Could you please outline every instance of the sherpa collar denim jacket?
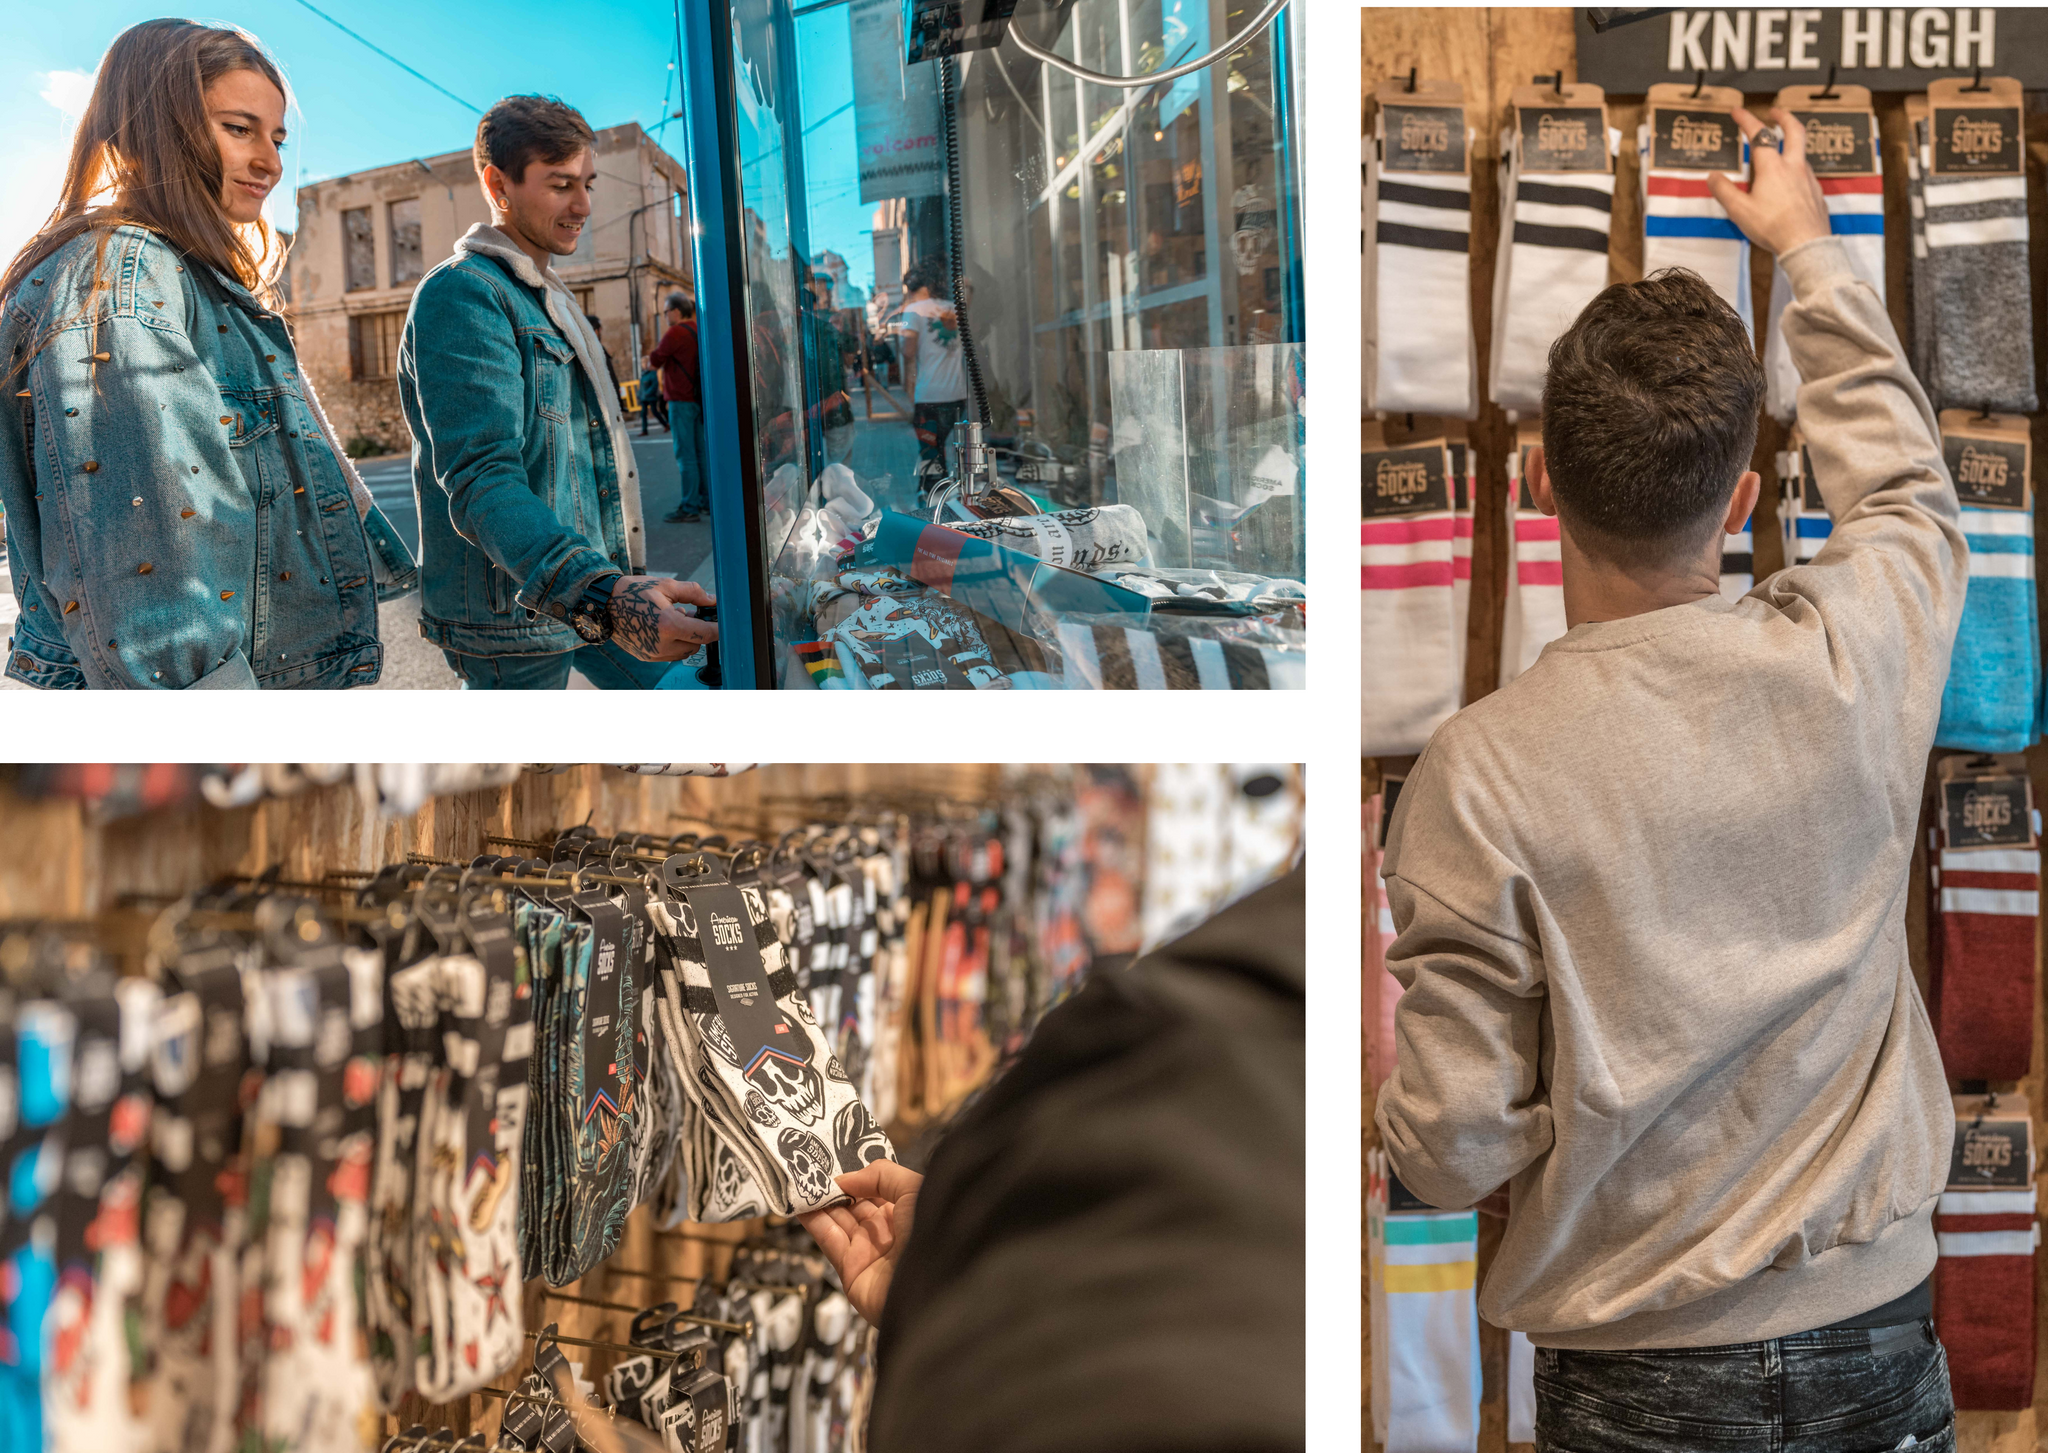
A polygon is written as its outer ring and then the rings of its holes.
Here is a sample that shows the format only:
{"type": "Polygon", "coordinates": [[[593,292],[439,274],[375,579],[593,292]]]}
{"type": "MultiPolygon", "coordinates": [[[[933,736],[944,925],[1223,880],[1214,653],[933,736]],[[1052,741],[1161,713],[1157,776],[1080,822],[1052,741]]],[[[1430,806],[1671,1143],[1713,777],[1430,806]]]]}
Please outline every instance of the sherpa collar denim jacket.
{"type": "Polygon", "coordinates": [[[338,687],[372,684],[382,672],[376,604],[415,588],[414,563],[333,439],[282,319],[235,282],[138,226],[85,234],[51,256],[0,305],[0,359],[8,397],[0,412],[0,494],[19,615],[7,655],[6,675],[39,687],[239,688],[338,687]]]}
{"type": "Polygon", "coordinates": [[[565,617],[591,579],[607,572],[639,573],[645,548],[636,464],[598,343],[572,293],[495,228],[478,225],[457,242],[454,255],[428,273],[415,292],[399,348],[399,398],[414,440],[413,476],[421,508],[422,636],[448,650],[479,656],[548,654],[582,646],[565,617]]]}

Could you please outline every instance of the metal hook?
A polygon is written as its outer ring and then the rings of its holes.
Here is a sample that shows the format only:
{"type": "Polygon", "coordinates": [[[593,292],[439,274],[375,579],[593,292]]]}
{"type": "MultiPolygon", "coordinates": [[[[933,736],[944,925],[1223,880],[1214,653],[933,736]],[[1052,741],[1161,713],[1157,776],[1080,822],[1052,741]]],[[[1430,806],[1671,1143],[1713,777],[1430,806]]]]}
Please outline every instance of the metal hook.
{"type": "Polygon", "coordinates": [[[1404,91],[1410,94],[1416,93],[1418,86],[1418,67],[1411,66],[1404,91]]]}
{"type": "Polygon", "coordinates": [[[1961,88],[1962,92],[1968,93],[1989,92],[1992,88],[1983,84],[1982,73],[1983,68],[1981,64],[1974,67],[1972,83],[1968,86],[1961,88]]]}
{"type": "Polygon", "coordinates": [[[1830,63],[1827,82],[1821,90],[1813,94],[1812,100],[1834,99],[1836,95],[1835,84],[1838,68],[1838,64],[1830,63]]]}
{"type": "Polygon", "coordinates": [[[1532,78],[1532,83],[1545,84],[1558,101],[1563,102],[1567,99],[1563,90],[1563,81],[1564,73],[1562,69],[1551,75],[1547,76],[1539,75],[1532,78]]]}
{"type": "Polygon", "coordinates": [[[1701,95],[1704,84],[1705,70],[1696,70],[1696,81],[1695,86],[1689,94],[1688,99],[1696,99],[1701,95]]]}

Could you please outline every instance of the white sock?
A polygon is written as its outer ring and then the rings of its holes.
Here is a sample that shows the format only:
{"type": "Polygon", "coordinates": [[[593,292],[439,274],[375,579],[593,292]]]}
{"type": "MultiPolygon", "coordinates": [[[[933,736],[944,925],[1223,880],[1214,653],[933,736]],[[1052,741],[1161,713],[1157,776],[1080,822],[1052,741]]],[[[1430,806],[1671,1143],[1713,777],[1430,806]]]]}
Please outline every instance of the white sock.
{"type": "Polygon", "coordinates": [[[1430,1213],[1388,1213],[1385,1157],[1376,1153],[1368,1194],[1368,1272],[1371,1298],[1374,1426],[1386,1453],[1464,1453],[1477,1447],[1481,1387],[1476,1304],[1476,1212],[1430,1213]]]}
{"type": "MultiPolygon", "coordinates": [[[[1842,244],[1856,275],[1875,289],[1881,301],[1885,296],[1883,181],[1881,174],[1866,176],[1818,178],[1831,219],[1831,230],[1842,244]]],[[[1790,423],[1796,411],[1796,397],[1800,379],[1781,328],[1782,315],[1791,300],[1791,286],[1783,268],[1774,263],[1771,300],[1763,359],[1767,384],[1767,411],[1782,423],[1790,423]]]]}
{"type": "Polygon", "coordinates": [[[1509,570],[1509,614],[1514,623],[1513,640],[1504,635],[1501,668],[1503,685],[1531,667],[1546,645],[1566,633],[1561,577],[1561,551],[1558,520],[1532,508],[1521,508],[1520,449],[1511,453],[1509,502],[1512,543],[1509,570]]]}
{"type": "Polygon", "coordinates": [[[1780,515],[1784,547],[1783,561],[1787,566],[1809,564],[1826,544],[1832,533],[1832,521],[1822,501],[1818,485],[1807,472],[1808,459],[1802,437],[1795,428],[1778,457],[1782,496],[1780,515]]]}
{"type": "MultiPolygon", "coordinates": [[[[1753,311],[1750,296],[1750,244],[1709,191],[1707,171],[1653,169],[1650,165],[1651,130],[1646,122],[1639,130],[1640,167],[1643,180],[1645,220],[1643,272],[1646,277],[1666,267],[1683,267],[1701,276],[1737,313],[1746,327],[1752,323],[1753,311]]],[[[1745,144],[1741,169],[1727,174],[1747,189],[1748,156],[1745,144]]]]}
{"type": "MultiPolygon", "coordinates": [[[[1366,755],[1399,755],[1421,751],[1433,730],[1457,708],[1459,680],[1455,626],[1453,549],[1455,510],[1435,509],[1361,521],[1361,638],[1371,666],[1363,681],[1364,751],[1366,755]]],[[[1372,469],[1374,456],[1368,454],[1365,468],[1372,469]]]]}
{"type": "Polygon", "coordinates": [[[1504,409],[1539,412],[1550,346],[1606,284],[1608,247],[1612,220],[1614,175],[1592,173],[1523,177],[1519,134],[1512,134],[1503,194],[1513,200],[1504,211],[1494,286],[1494,331],[1489,390],[1493,402],[1504,409]]]}
{"type": "Polygon", "coordinates": [[[1370,407],[1388,413],[1425,413],[1460,419],[1475,417],[1475,355],[1470,308],[1470,175],[1386,175],[1375,169],[1373,189],[1373,274],[1376,330],[1375,374],[1370,407]]]}
{"type": "Polygon", "coordinates": [[[1461,441],[1450,444],[1454,510],[1452,545],[1452,648],[1454,680],[1458,683],[1458,700],[1462,703],[1469,615],[1473,537],[1473,501],[1476,495],[1476,454],[1467,443],[1461,441]]]}
{"type": "Polygon", "coordinates": [[[1518,1331],[1510,1331],[1509,1337],[1507,1380],[1507,1441],[1511,1443],[1533,1443],[1535,1439],[1534,1347],[1525,1334],[1518,1331]]]}

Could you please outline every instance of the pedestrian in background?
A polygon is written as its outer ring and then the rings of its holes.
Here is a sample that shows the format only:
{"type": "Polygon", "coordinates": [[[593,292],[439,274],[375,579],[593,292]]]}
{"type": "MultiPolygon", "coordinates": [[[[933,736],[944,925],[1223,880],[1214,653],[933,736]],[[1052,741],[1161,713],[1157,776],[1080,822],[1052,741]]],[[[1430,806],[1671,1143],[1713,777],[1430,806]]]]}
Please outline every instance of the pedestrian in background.
{"type": "Polygon", "coordinates": [[[680,480],[680,496],[677,508],[665,517],[668,522],[687,523],[699,521],[709,510],[703,470],[703,428],[697,331],[694,304],[689,297],[677,291],[667,297],[665,312],[666,331],[647,359],[648,367],[660,369],[661,386],[680,480]]]}

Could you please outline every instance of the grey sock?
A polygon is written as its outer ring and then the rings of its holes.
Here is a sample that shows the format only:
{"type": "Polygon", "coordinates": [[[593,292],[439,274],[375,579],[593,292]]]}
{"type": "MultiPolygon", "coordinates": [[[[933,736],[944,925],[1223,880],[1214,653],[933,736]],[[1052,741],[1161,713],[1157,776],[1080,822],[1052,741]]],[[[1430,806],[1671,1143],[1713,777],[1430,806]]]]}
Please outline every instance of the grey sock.
{"type": "Polygon", "coordinates": [[[1934,399],[1937,407],[1985,407],[2019,414],[2037,410],[2032,342],[2025,177],[1942,179],[1929,175],[1924,182],[1930,287],[1936,353],[1934,399]]]}

